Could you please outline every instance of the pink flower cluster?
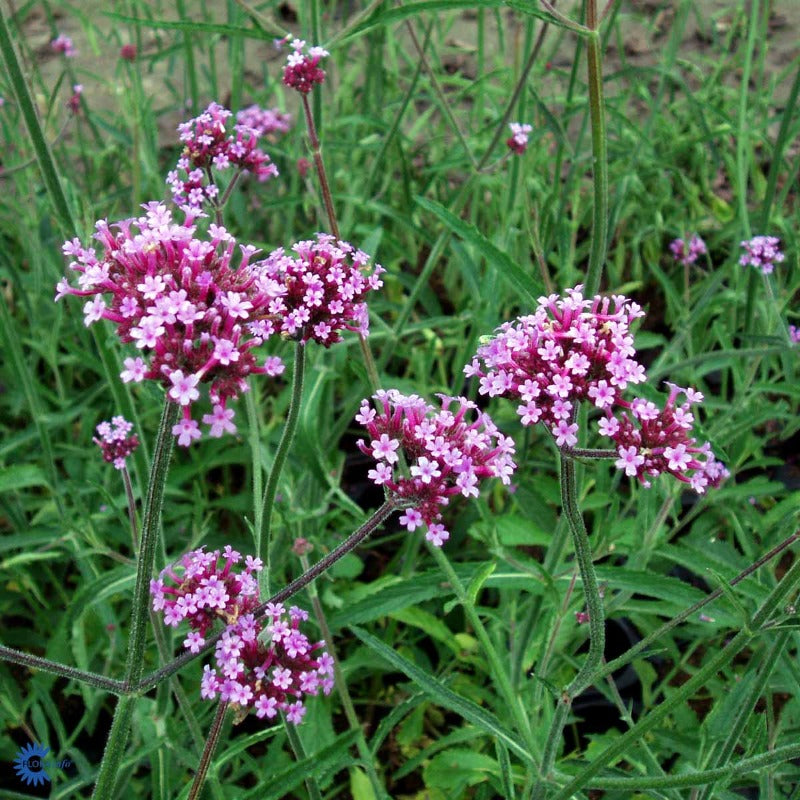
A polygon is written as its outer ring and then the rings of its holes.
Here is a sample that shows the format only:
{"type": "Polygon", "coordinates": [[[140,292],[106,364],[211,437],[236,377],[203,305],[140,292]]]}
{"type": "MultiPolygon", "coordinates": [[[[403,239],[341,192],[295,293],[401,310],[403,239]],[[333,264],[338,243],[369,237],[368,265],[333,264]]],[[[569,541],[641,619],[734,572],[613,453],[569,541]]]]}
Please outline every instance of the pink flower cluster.
{"type": "Polygon", "coordinates": [[[529,136],[533,127],[529,124],[524,124],[515,122],[509,124],[512,134],[506,142],[507,146],[515,153],[521,155],[526,151],[529,141],[529,136]]]}
{"type": "Polygon", "coordinates": [[[184,149],[175,169],[168,173],[167,184],[171,187],[174,202],[185,211],[198,216],[204,203],[217,204],[219,189],[213,179],[212,170],[223,171],[233,167],[240,171],[248,171],[261,181],[277,176],[278,172],[268,155],[257,147],[259,136],[257,130],[245,124],[235,124],[233,133],[229,133],[226,123],[232,113],[217,103],[211,103],[206,110],[197,117],[179,125],[180,141],[184,143],[184,149]]]}
{"type": "Polygon", "coordinates": [[[636,361],[630,324],[644,313],[637,304],[622,296],[584,298],[580,284],[561,297],[554,295],[540,299],[535,313],[501,326],[497,335],[478,349],[477,357],[464,370],[467,375],[480,378],[479,393],[521,401],[517,411],[524,426],[542,422],[549,428],[559,448],[571,449],[578,443],[576,416],[580,401],[588,401],[605,414],[599,421],[599,434],[612,438],[617,446],[616,466],[648,486],[648,479],[666,471],[701,493],[708,486],[717,486],[729,473],[714,457],[708,444],[698,446],[690,436],[693,419],[689,405],[703,400],[701,393],[673,386],[663,411],[653,403],[639,398],[627,403],[622,394],[627,387],[646,381],[645,369],[636,361]],[[681,391],[689,401],[679,406],[674,401],[681,391]],[[618,419],[612,414],[617,407],[624,410],[618,419]],[[627,415],[628,410],[639,427],[627,415]]]}
{"type": "Polygon", "coordinates": [[[369,256],[346,242],[337,240],[331,235],[318,233],[315,240],[301,241],[293,245],[291,254],[280,248],[272,252],[267,259],[255,265],[256,287],[267,303],[267,315],[248,324],[248,328],[255,337],[266,338],[276,332],[292,338],[311,339],[327,347],[341,340],[340,329],[348,329],[367,335],[369,322],[366,304],[363,300],[367,292],[381,287],[383,282],[379,277],[385,270],[377,263],[367,276],[362,271],[368,264],[369,256]]]}
{"type": "Polygon", "coordinates": [[[285,85],[303,94],[308,94],[315,84],[320,84],[324,81],[326,74],[318,65],[323,58],[329,56],[329,52],[318,46],[311,46],[306,53],[306,42],[298,39],[294,39],[289,43],[293,51],[288,56],[283,75],[283,81],[285,85]]]}
{"type": "Polygon", "coordinates": [[[685,266],[695,263],[698,257],[707,253],[707,248],[705,243],[702,238],[695,234],[689,239],[688,243],[679,238],[671,242],[669,248],[672,253],[675,260],[685,266]]]}
{"type": "Polygon", "coordinates": [[[59,34],[56,38],[52,40],[50,44],[53,51],[62,53],[66,57],[73,57],[77,55],[77,51],[74,46],[72,39],[68,36],[64,34],[59,34]]]}
{"type": "Polygon", "coordinates": [[[360,439],[356,444],[361,451],[377,460],[377,466],[367,474],[372,480],[411,505],[399,520],[410,531],[427,525],[426,539],[440,547],[450,536],[441,521],[441,507],[448,505],[451,496],[477,497],[479,480],[488,477],[498,477],[507,486],[515,469],[513,440],[500,433],[488,414],[476,412],[474,421],[468,422],[467,413],[476,409],[475,404],[465,398],[440,395],[441,408],[437,409],[416,395],[406,396],[395,390],[378,392],[374,397],[380,410],[376,412],[365,399],[355,419],[367,429],[371,438],[369,444],[360,439]],[[401,452],[409,469],[409,475],[402,474],[400,467],[401,452]]]}
{"type": "Polygon", "coordinates": [[[261,137],[271,134],[284,134],[289,131],[291,124],[291,115],[283,112],[276,108],[264,109],[257,105],[252,105],[239,111],[236,118],[238,124],[252,129],[261,137]]]}
{"type": "Polygon", "coordinates": [[[740,242],[745,251],[739,260],[741,266],[752,266],[758,269],[765,275],[772,273],[776,264],[784,261],[785,256],[781,251],[779,238],[772,236],[755,236],[749,240],[740,242]]]}
{"type": "Polygon", "coordinates": [[[136,434],[132,434],[133,424],[127,421],[119,415],[112,418],[110,422],[104,421],[97,425],[96,430],[99,438],[93,438],[93,442],[101,449],[104,461],[112,463],[117,470],[124,470],[126,458],[134,452],[139,445],[139,440],[136,434]]]}
{"type": "Polygon", "coordinates": [[[800,327],[793,325],[789,325],[788,327],[790,339],[792,343],[800,343],[800,327]]]}
{"type": "Polygon", "coordinates": [[[578,402],[587,399],[602,410],[620,403],[622,391],[630,384],[642,383],[645,379],[645,369],[636,361],[630,324],[644,314],[638,305],[621,296],[589,299],[583,297],[582,286],[578,285],[561,298],[556,295],[540,298],[534,314],[503,324],[494,338],[479,347],[476,358],[463,369],[466,375],[480,377],[479,394],[508,397],[522,401],[516,410],[525,426],[541,422],[547,425],[559,446],[573,447],[577,442],[578,424],[573,422],[578,402]]]}
{"type": "Polygon", "coordinates": [[[646,487],[650,486],[649,478],[668,473],[688,484],[698,493],[703,494],[708,486],[717,487],[730,475],[722,463],[716,460],[708,443],[698,446],[695,439],[690,436],[694,417],[690,410],[691,405],[702,402],[703,394],[694,390],[669,384],[670,392],[664,408],[660,409],[652,402],[637,398],[627,405],[631,415],[624,411],[617,417],[613,416],[610,409],[606,409],[606,417],[600,420],[601,435],[611,438],[617,446],[618,458],[614,464],[628,476],[635,477],[646,487]],[[687,401],[679,405],[675,401],[679,394],[685,395],[687,401]]]}
{"type": "Polygon", "coordinates": [[[205,665],[201,686],[201,697],[208,699],[219,698],[245,709],[254,708],[257,718],[273,719],[282,710],[290,723],[299,724],[305,715],[304,696],[316,696],[321,690],[327,695],[333,688],[333,659],[324,649],[324,641],[313,643],[299,630],[300,623],[308,619],[308,613],[294,606],[286,612],[282,604],[268,604],[266,612],[268,621],[266,625],[251,614],[244,614],[225,633],[217,644],[215,653],[216,669],[205,665]]]}
{"type": "Polygon", "coordinates": [[[263,342],[261,336],[250,332],[247,322],[269,313],[272,298],[261,291],[249,261],[256,251],[252,246],[242,246],[238,268],[232,265],[236,242],[223,226],[209,225],[209,241],[197,238],[190,217],[182,224],[175,223],[166,206],[153,202],[145,205],[145,215],[110,226],[105,220],[97,222],[95,238],[104,250],[99,258],[93,248],[84,248],[77,238],[65,243],[63,252],[74,259],[68,266],[78,274],[78,288],[71,287],[66,278],[58,283],[56,301],[67,294],[89,298],[83,307],[86,326],[105,318],[115,324],[122,343],[133,343],[148,358],[126,357],[121,375],[124,382],[158,381],[167,389],[168,397],[183,408],[183,419],[172,429],[183,447],[201,436],[197,421],[191,418],[191,409],[200,396],[200,383],[207,383],[213,412],[202,417],[213,438],[236,430],[228,400],[247,390],[246,378],[251,374],[279,375],[285,368],[278,357],[270,357],[259,367],[252,349],[263,342]]]}
{"type": "Polygon", "coordinates": [[[205,645],[205,638],[217,619],[222,619],[227,626],[236,622],[242,614],[248,614],[258,606],[258,584],[255,575],[263,569],[261,559],[246,556],[243,570],[234,566],[242,561],[242,555],[228,545],[221,551],[206,552],[203,548],[184,554],[177,563],[162,570],[158,579],[150,581],[150,590],[153,600],[153,610],[163,612],[165,625],[176,627],[185,619],[192,630],[182,644],[196,654],[205,645]]]}
{"type": "Polygon", "coordinates": [[[218,698],[238,706],[244,712],[253,707],[258,718],[274,719],[281,710],[290,722],[300,724],[305,713],[304,696],[330,692],[333,686],[333,659],[323,648],[324,642],[312,643],[300,630],[300,623],[308,619],[308,613],[294,606],[286,612],[282,604],[267,603],[265,612],[266,620],[256,619],[254,612],[258,605],[258,586],[255,574],[262,569],[261,559],[245,556],[245,568],[238,572],[235,567],[242,559],[242,555],[227,545],[223,551],[205,552],[202,548],[184,555],[178,564],[163,570],[158,580],[150,581],[154,611],[163,611],[165,624],[175,627],[186,619],[191,629],[183,645],[192,652],[199,652],[205,643],[205,637],[217,618],[222,619],[227,626],[215,648],[215,667],[205,665],[201,685],[201,697],[208,699],[218,698]]]}

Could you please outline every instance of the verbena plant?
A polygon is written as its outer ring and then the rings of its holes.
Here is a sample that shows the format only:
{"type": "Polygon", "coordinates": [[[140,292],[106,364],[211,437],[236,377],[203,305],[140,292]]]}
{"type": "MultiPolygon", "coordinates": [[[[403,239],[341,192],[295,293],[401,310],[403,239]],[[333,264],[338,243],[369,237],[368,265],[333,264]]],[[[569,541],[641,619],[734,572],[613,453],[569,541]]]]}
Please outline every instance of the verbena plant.
{"type": "Polygon", "coordinates": [[[794,225],[800,71],[796,59],[775,76],[766,66],[770,8],[756,0],[707,21],[688,0],[678,3],[654,65],[636,67],[625,52],[628,10],[587,0],[580,12],[545,3],[477,4],[475,50],[453,45],[457,3],[441,2],[324,10],[310,0],[289,33],[271,4],[229,3],[194,20],[189,7],[126,3],[101,24],[72,7],[40,6],[52,34],[39,53],[27,37],[29,6],[1,16],[4,166],[2,335],[3,667],[4,755],[34,741],[73,763],[47,775],[54,797],[350,797],[519,798],[800,796],[796,599],[800,568],[791,548],[797,538],[797,243],[794,225]],[[710,41],[696,69],[680,52],[690,22],[710,41]],[[83,47],[102,53],[119,53],[112,82],[80,60],[83,47]],[[119,89],[117,114],[101,110],[101,88],[119,89]],[[80,48],[62,29],[65,13],[83,27],[80,48]],[[57,81],[39,62],[44,51],[60,65],[57,81]],[[151,89],[162,63],[175,78],[151,89]],[[274,38],[285,60],[265,59],[274,38]]]}

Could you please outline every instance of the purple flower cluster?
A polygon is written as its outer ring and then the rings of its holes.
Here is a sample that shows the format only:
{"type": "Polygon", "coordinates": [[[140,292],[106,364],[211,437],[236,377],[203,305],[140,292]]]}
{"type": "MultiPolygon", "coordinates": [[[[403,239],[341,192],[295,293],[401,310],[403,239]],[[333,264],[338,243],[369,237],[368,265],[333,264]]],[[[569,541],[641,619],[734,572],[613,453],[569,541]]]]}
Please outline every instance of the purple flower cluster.
{"type": "Polygon", "coordinates": [[[333,659],[323,648],[324,642],[312,643],[300,630],[300,623],[308,619],[308,613],[294,606],[286,612],[282,604],[266,604],[266,620],[256,619],[254,612],[259,604],[259,591],[255,574],[262,569],[261,559],[246,556],[244,569],[238,572],[235,567],[242,559],[242,555],[227,545],[221,553],[218,549],[209,554],[202,548],[184,555],[178,564],[163,570],[158,580],[150,581],[154,611],[163,611],[165,624],[175,627],[183,621],[188,621],[191,631],[183,643],[191,652],[198,653],[205,643],[205,637],[217,618],[222,619],[227,626],[215,648],[215,667],[205,665],[201,686],[201,696],[206,699],[218,698],[238,706],[242,713],[253,707],[258,718],[273,718],[282,710],[290,722],[300,723],[305,713],[304,696],[330,692],[333,686],[333,659]]]}
{"type": "Polygon", "coordinates": [[[249,171],[261,182],[278,175],[277,168],[270,161],[269,156],[257,147],[259,132],[246,124],[234,124],[233,133],[229,133],[226,123],[232,113],[217,103],[211,103],[206,110],[197,117],[179,125],[180,141],[184,143],[184,149],[175,170],[168,172],[167,183],[171,188],[174,202],[185,211],[198,216],[204,203],[217,204],[219,189],[212,177],[212,169],[221,172],[232,167],[241,172],[249,171]]]}
{"type": "Polygon", "coordinates": [[[62,53],[66,57],[74,57],[77,55],[77,51],[74,46],[72,39],[68,36],[62,33],[50,42],[51,50],[62,53]]]}
{"type": "Polygon", "coordinates": [[[362,270],[368,265],[369,256],[346,242],[336,240],[332,235],[317,233],[316,239],[295,243],[290,254],[279,248],[253,267],[256,278],[256,287],[267,303],[267,314],[249,324],[248,328],[255,337],[266,338],[276,332],[292,338],[311,339],[327,347],[341,340],[340,329],[347,329],[367,335],[369,322],[366,304],[363,300],[367,292],[381,287],[384,283],[379,277],[385,270],[377,263],[367,276],[362,270]]]}
{"type": "Polygon", "coordinates": [[[360,439],[356,444],[361,451],[377,460],[377,467],[367,473],[372,480],[411,505],[399,520],[410,532],[423,525],[427,526],[426,538],[438,547],[450,537],[441,521],[441,510],[455,494],[478,497],[478,482],[485,477],[499,477],[507,486],[516,467],[512,457],[515,450],[513,440],[500,433],[488,414],[476,412],[474,422],[467,421],[467,412],[477,409],[475,404],[465,398],[440,395],[441,408],[437,409],[416,395],[406,396],[395,390],[378,392],[374,397],[380,410],[376,412],[365,399],[355,420],[365,426],[371,438],[369,444],[360,439]],[[410,474],[405,476],[400,469],[400,452],[404,455],[410,474]]]}
{"type": "Polygon", "coordinates": [[[203,548],[184,554],[177,563],[162,570],[158,579],[151,580],[150,589],[153,600],[153,610],[163,612],[165,625],[176,627],[185,619],[192,630],[183,643],[186,648],[197,654],[205,643],[205,637],[217,618],[222,619],[226,625],[232,624],[242,615],[251,613],[258,606],[258,585],[255,575],[263,569],[261,559],[246,556],[243,570],[234,567],[242,561],[242,554],[227,545],[223,551],[206,552],[203,548]]]}
{"type": "Polygon", "coordinates": [[[120,415],[111,418],[110,422],[104,421],[97,425],[96,430],[99,438],[93,438],[93,442],[101,449],[104,461],[112,464],[118,470],[124,469],[126,458],[134,452],[139,445],[139,440],[136,434],[132,434],[133,424],[127,421],[120,415]]]}
{"type": "Polygon", "coordinates": [[[685,266],[691,265],[696,262],[698,257],[707,253],[707,248],[703,239],[694,233],[687,243],[682,239],[678,238],[670,243],[669,248],[672,253],[675,260],[685,266]]]}
{"type": "Polygon", "coordinates": [[[308,619],[308,612],[293,606],[286,612],[281,603],[267,605],[267,624],[255,619],[252,614],[243,614],[224,634],[217,644],[215,653],[216,669],[205,665],[201,686],[201,697],[208,699],[217,698],[238,705],[243,709],[254,708],[257,717],[271,719],[283,710],[288,721],[298,725],[307,711],[302,697],[317,695],[321,689],[326,696],[333,688],[333,659],[324,649],[324,641],[313,643],[299,630],[300,623],[308,619]]]}
{"type": "Polygon", "coordinates": [[[666,471],[701,493],[708,486],[717,486],[729,473],[714,457],[708,444],[698,445],[690,436],[693,419],[689,406],[704,399],[699,392],[673,386],[664,409],[638,397],[629,403],[621,395],[628,386],[646,381],[645,369],[636,361],[630,324],[643,313],[639,306],[623,296],[584,298],[580,284],[561,297],[554,295],[540,299],[535,313],[501,326],[497,335],[478,349],[477,357],[464,370],[467,375],[480,378],[479,393],[521,401],[517,411],[524,426],[541,422],[548,426],[559,448],[572,449],[578,442],[576,417],[579,402],[588,400],[605,415],[599,419],[599,434],[612,438],[617,446],[616,466],[648,486],[648,479],[666,471]],[[679,393],[684,393],[689,401],[679,406],[674,402],[679,393]],[[613,416],[614,409],[623,409],[620,418],[613,416]]]}
{"type": "Polygon", "coordinates": [[[237,123],[253,130],[261,137],[273,134],[284,134],[289,131],[291,124],[291,115],[283,112],[276,108],[270,109],[263,109],[257,105],[252,105],[237,112],[237,123]]]}
{"type": "Polygon", "coordinates": [[[512,134],[506,142],[507,146],[516,154],[521,155],[526,151],[529,141],[529,135],[532,130],[532,125],[514,122],[509,124],[512,134]]]}
{"type": "Polygon", "coordinates": [[[207,383],[213,412],[202,417],[213,438],[236,430],[227,402],[247,389],[246,378],[251,374],[279,375],[284,369],[279,357],[270,357],[259,366],[252,350],[264,340],[249,329],[247,322],[270,313],[272,298],[260,290],[250,260],[256,251],[252,246],[244,246],[238,267],[232,264],[236,241],[223,227],[211,224],[208,241],[196,237],[190,217],[179,225],[165,206],[154,202],[144,206],[146,213],[137,219],[121,221],[110,227],[106,221],[97,222],[95,238],[104,249],[101,257],[75,239],[65,243],[63,252],[74,259],[68,266],[78,274],[78,288],[71,287],[65,278],[58,283],[56,300],[68,294],[89,298],[84,307],[86,326],[105,318],[115,324],[122,343],[132,343],[148,357],[126,358],[121,376],[124,382],[158,381],[167,389],[168,397],[183,408],[183,418],[172,430],[184,447],[201,436],[198,423],[191,415],[192,406],[200,397],[200,383],[207,383]]]}
{"type": "Polygon", "coordinates": [[[285,85],[303,94],[308,94],[315,84],[320,84],[324,81],[326,74],[319,66],[321,60],[330,54],[320,46],[311,46],[306,53],[306,42],[298,39],[293,39],[290,43],[292,51],[288,56],[283,75],[283,81],[285,85]]]}
{"type": "Polygon", "coordinates": [[[649,478],[668,473],[688,484],[698,493],[703,494],[708,486],[717,487],[730,474],[722,463],[716,460],[708,443],[698,446],[695,439],[690,436],[694,417],[690,410],[691,405],[702,402],[703,394],[694,390],[669,384],[671,390],[664,407],[660,409],[652,402],[637,398],[627,405],[630,415],[625,410],[614,418],[610,409],[606,409],[606,418],[600,420],[601,435],[611,438],[617,446],[618,458],[614,464],[628,476],[635,477],[646,487],[650,486],[649,478]],[[687,401],[677,405],[675,401],[679,394],[685,395],[687,401]]]}
{"type": "Polygon", "coordinates": [[[479,393],[492,397],[501,396],[521,400],[517,410],[524,426],[541,422],[547,425],[559,446],[573,447],[577,442],[577,424],[573,421],[578,401],[587,399],[601,410],[619,404],[622,391],[630,384],[642,383],[645,379],[645,370],[636,360],[629,324],[643,313],[638,305],[621,296],[589,299],[583,297],[582,286],[578,285],[561,298],[556,295],[540,298],[534,314],[503,324],[494,338],[479,347],[476,358],[463,369],[466,375],[480,377],[479,393]]]}
{"type": "Polygon", "coordinates": [[[792,343],[800,343],[800,327],[793,325],[789,325],[788,327],[790,339],[792,343]]]}
{"type": "Polygon", "coordinates": [[[758,269],[765,275],[772,273],[776,264],[784,261],[785,256],[781,251],[779,238],[772,236],[756,236],[740,244],[745,251],[739,260],[741,266],[752,266],[758,269]]]}

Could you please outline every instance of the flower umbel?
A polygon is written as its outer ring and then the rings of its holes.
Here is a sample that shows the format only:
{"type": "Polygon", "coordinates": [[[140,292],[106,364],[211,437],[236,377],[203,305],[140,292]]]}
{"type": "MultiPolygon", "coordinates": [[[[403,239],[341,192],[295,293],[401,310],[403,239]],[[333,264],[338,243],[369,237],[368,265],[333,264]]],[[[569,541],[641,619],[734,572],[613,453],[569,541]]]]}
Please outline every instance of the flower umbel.
{"type": "Polygon", "coordinates": [[[308,94],[315,84],[320,84],[324,81],[326,73],[319,66],[321,59],[329,56],[329,52],[318,46],[306,47],[306,42],[298,39],[293,39],[290,44],[293,51],[287,56],[287,63],[284,68],[283,81],[285,85],[303,94],[308,94]]]}
{"type": "Polygon", "coordinates": [[[74,57],[77,55],[77,51],[74,46],[72,39],[68,36],[62,33],[52,40],[50,44],[53,51],[62,53],[66,57],[74,57]]]}
{"type": "Polygon", "coordinates": [[[532,125],[514,122],[509,124],[512,134],[506,142],[507,146],[516,154],[521,155],[526,151],[529,141],[529,135],[532,131],[532,125]]]}
{"type": "Polygon", "coordinates": [[[222,550],[207,552],[203,548],[184,554],[177,563],[162,570],[158,579],[150,582],[154,610],[163,612],[165,624],[174,628],[185,619],[192,630],[183,645],[195,653],[205,644],[205,637],[217,618],[222,619],[226,625],[234,623],[243,614],[251,612],[258,604],[258,586],[255,575],[263,569],[261,559],[246,556],[242,570],[242,555],[228,545],[222,550]]]}
{"type": "Polygon", "coordinates": [[[703,400],[703,395],[697,391],[670,384],[670,393],[663,409],[659,409],[654,403],[638,398],[627,404],[630,414],[624,411],[615,418],[606,408],[607,423],[601,429],[602,434],[612,439],[617,446],[619,456],[614,465],[631,477],[636,477],[645,487],[650,486],[649,478],[665,473],[669,473],[702,495],[708,486],[717,488],[730,473],[722,463],[716,460],[708,443],[699,444],[690,436],[694,419],[690,408],[703,400]],[[676,400],[679,394],[685,395],[687,401],[677,405],[676,400]]]}
{"type": "Polygon", "coordinates": [[[112,464],[118,470],[122,470],[125,466],[126,458],[133,453],[139,445],[139,440],[136,434],[131,433],[134,425],[127,421],[121,416],[114,416],[110,422],[104,421],[97,425],[96,430],[99,438],[93,438],[93,442],[100,447],[104,460],[112,464]]]}
{"type": "Polygon", "coordinates": [[[516,410],[524,426],[542,422],[547,425],[560,446],[575,446],[577,426],[572,420],[577,403],[586,398],[601,410],[617,404],[625,387],[645,380],[644,368],[636,361],[630,324],[644,314],[638,305],[623,297],[587,299],[583,297],[582,286],[578,285],[563,297],[555,295],[540,298],[536,311],[513,322],[502,325],[492,340],[479,347],[476,358],[464,370],[466,375],[480,377],[479,394],[507,397],[521,402],[516,410]]]}
{"type": "Polygon", "coordinates": [[[247,325],[253,336],[265,338],[277,332],[304,341],[311,339],[327,347],[341,340],[340,330],[346,329],[368,335],[369,320],[365,298],[368,291],[380,288],[384,283],[379,277],[385,270],[377,263],[368,275],[363,272],[369,261],[369,256],[346,242],[337,240],[331,235],[318,233],[315,240],[301,241],[292,246],[290,254],[280,248],[272,252],[266,260],[253,265],[257,289],[267,304],[267,314],[247,325]]]}
{"type": "Polygon", "coordinates": [[[765,276],[773,272],[775,264],[783,262],[785,257],[781,251],[779,238],[772,236],[756,236],[740,243],[745,252],[739,259],[740,266],[752,266],[759,269],[765,276]]]}
{"type": "Polygon", "coordinates": [[[255,104],[237,112],[236,119],[238,124],[251,128],[260,136],[267,136],[271,134],[284,134],[288,132],[291,126],[292,119],[290,114],[281,112],[278,108],[264,109],[255,104]]]}
{"type": "Polygon", "coordinates": [[[261,182],[278,175],[278,171],[268,155],[257,147],[260,132],[247,124],[240,123],[233,126],[233,133],[229,132],[227,125],[231,112],[217,103],[211,103],[206,110],[197,117],[179,125],[178,130],[184,149],[175,169],[168,174],[167,183],[172,189],[173,201],[186,212],[198,216],[204,203],[217,204],[219,189],[213,179],[213,171],[221,172],[233,167],[240,172],[250,172],[261,182]]]}
{"type": "Polygon", "coordinates": [[[707,248],[703,239],[694,233],[687,243],[682,239],[679,238],[672,241],[669,246],[675,260],[685,266],[695,263],[698,257],[707,253],[707,248]]]}
{"type": "Polygon", "coordinates": [[[410,506],[399,520],[410,531],[427,525],[426,538],[438,547],[449,538],[449,533],[441,522],[441,508],[449,503],[451,496],[478,497],[478,482],[487,477],[498,477],[507,486],[516,467],[513,458],[514,441],[500,433],[488,414],[477,411],[475,404],[465,398],[438,395],[442,407],[437,408],[415,395],[406,396],[395,390],[378,392],[374,397],[380,410],[376,412],[365,399],[356,418],[370,433],[371,441],[358,440],[357,447],[378,461],[377,467],[368,473],[370,478],[410,506]],[[403,452],[410,474],[405,476],[399,469],[399,452],[403,452]],[[475,418],[471,423],[466,416],[473,411],[475,418]]]}
{"type": "Polygon", "coordinates": [[[281,603],[266,605],[266,620],[256,619],[253,612],[259,603],[259,591],[255,574],[263,568],[260,560],[246,555],[243,570],[237,571],[235,565],[243,560],[240,553],[227,546],[221,551],[205,552],[202,548],[184,555],[178,564],[163,570],[159,579],[150,582],[154,610],[163,611],[165,624],[174,627],[186,619],[191,629],[183,645],[192,652],[199,652],[205,643],[205,637],[218,616],[228,625],[215,648],[215,667],[205,665],[201,685],[201,696],[206,699],[218,698],[237,707],[240,720],[252,707],[258,718],[272,718],[282,711],[290,722],[298,725],[305,714],[304,697],[322,691],[327,695],[333,687],[333,659],[324,650],[324,642],[312,643],[300,630],[300,624],[308,619],[308,612],[293,606],[287,612],[281,603]]]}
{"type": "Polygon", "coordinates": [[[478,349],[477,357],[464,370],[467,375],[480,377],[479,393],[519,400],[517,412],[524,427],[542,421],[550,431],[558,447],[568,452],[578,444],[577,410],[581,401],[588,401],[603,413],[598,424],[600,435],[611,438],[617,446],[616,466],[649,487],[649,479],[666,471],[701,493],[709,486],[717,487],[729,472],[714,458],[709,444],[698,445],[690,435],[694,418],[689,407],[704,398],[699,392],[670,385],[672,389],[664,409],[639,397],[628,403],[622,396],[626,387],[646,381],[645,369],[636,361],[630,324],[644,313],[637,304],[624,297],[584,299],[580,285],[560,296],[541,297],[536,312],[500,327],[497,335],[478,349]],[[682,392],[688,401],[678,406],[675,399],[682,392]],[[615,409],[624,409],[619,417],[614,416],[615,409]]]}
{"type": "Polygon", "coordinates": [[[266,313],[271,299],[258,288],[250,261],[256,248],[242,245],[239,266],[232,265],[236,241],[222,226],[210,225],[208,239],[198,238],[190,217],[179,225],[165,206],[154,202],[144,206],[146,213],[137,219],[122,221],[111,226],[104,220],[97,223],[95,237],[104,249],[99,259],[94,248],[84,248],[76,238],[64,244],[63,253],[74,258],[69,267],[78,274],[78,288],[71,287],[65,278],[58,284],[56,300],[69,294],[88,298],[83,308],[86,326],[105,318],[115,324],[122,343],[134,343],[143,355],[126,358],[121,376],[124,382],[157,381],[166,388],[169,399],[183,407],[183,420],[172,430],[184,447],[201,435],[191,410],[200,397],[200,385],[207,384],[213,412],[202,417],[214,437],[236,430],[227,402],[247,389],[246,378],[251,374],[277,375],[284,370],[279,358],[271,357],[259,366],[252,351],[265,337],[251,332],[245,323],[266,313]]]}

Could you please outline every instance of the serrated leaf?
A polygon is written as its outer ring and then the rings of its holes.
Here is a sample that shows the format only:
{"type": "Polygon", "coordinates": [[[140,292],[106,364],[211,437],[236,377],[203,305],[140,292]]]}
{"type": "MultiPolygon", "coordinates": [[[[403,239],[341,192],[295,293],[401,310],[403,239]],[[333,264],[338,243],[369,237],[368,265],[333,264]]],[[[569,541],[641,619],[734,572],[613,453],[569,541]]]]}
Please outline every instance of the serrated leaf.
{"type": "Polygon", "coordinates": [[[457,694],[437,678],[411,662],[368,632],[355,626],[350,626],[351,630],[362,642],[379,655],[382,659],[407,676],[411,680],[436,703],[453,711],[494,738],[500,738],[505,745],[525,761],[531,764],[535,763],[532,757],[513,732],[507,729],[496,716],[469,700],[457,694]]]}
{"type": "Polygon", "coordinates": [[[499,275],[511,285],[520,295],[520,300],[535,307],[539,295],[544,292],[538,278],[532,271],[527,272],[512,260],[509,255],[498,248],[491,242],[473,225],[456,216],[442,205],[425,197],[417,196],[414,201],[422,207],[436,216],[457,236],[477,248],[486,259],[490,269],[496,269],[499,275]]]}

